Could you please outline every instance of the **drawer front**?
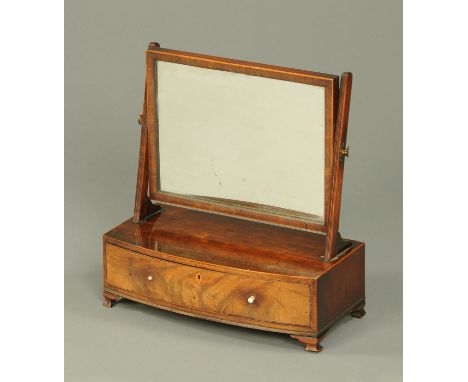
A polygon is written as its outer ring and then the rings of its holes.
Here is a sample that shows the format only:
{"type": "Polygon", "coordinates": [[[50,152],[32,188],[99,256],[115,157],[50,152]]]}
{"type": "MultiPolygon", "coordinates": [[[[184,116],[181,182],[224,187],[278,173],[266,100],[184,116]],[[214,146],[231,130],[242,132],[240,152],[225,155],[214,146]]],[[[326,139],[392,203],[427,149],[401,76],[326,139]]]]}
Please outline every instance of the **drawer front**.
{"type": "Polygon", "coordinates": [[[311,303],[310,288],[308,284],[280,281],[213,271],[154,258],[124,249],[110,244],[106,244],[106,286],[115,287],[150,300],[156,304],[162,305],[166,303],[190,310],[204,311],[221,316],[226,320],[235,317],[241,317],[258,321],[306,327],[311,327],[311,303]]]}

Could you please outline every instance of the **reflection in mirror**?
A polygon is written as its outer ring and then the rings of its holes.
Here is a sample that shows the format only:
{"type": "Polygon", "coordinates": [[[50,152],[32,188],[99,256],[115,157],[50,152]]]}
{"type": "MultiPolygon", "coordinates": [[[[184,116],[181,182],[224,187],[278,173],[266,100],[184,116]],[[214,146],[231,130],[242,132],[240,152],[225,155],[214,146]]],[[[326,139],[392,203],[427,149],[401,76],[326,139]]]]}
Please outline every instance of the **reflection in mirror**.
{"type": "Polygon", "coordinates": [[[159,167],[159,187],[162,192],[213,199],[247,208],[252,207],[293,214],[297,212],[314,215],[316,221],[323,222],[325,198],[325,93],[323,87],[159,61],[157,65],[157,95],[159,167]]]}

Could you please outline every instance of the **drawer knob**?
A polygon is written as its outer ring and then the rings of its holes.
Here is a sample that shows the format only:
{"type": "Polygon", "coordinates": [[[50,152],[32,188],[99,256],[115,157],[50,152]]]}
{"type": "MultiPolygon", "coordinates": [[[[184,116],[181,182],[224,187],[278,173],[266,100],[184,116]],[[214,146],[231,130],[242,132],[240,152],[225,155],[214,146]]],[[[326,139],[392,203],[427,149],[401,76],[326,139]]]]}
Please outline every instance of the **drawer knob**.
{"type": "Polygon", "coordinates": [[[249,304],[251,304],[255,301],[255,297],[254,296],[250,296],[247,300],[249,304]]]}
{"type": "Polygon", "coordinates": [[[151,275],[146,278],[151,281],[153,278],[151,275]]]}

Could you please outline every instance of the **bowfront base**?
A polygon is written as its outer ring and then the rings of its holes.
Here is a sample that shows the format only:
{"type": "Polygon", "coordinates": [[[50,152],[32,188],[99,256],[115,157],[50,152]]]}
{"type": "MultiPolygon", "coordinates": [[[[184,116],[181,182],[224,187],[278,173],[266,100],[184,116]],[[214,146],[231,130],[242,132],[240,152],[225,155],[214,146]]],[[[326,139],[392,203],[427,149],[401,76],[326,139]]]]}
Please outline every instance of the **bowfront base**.
{"type": "Polygon", "coordinates": [[[357,317],[364,316],[364,244],[353,241],[350,248],[334,262],[322,262],[325,241],[322,235],[176,207],[163,206],[162,211],[154,220],[137,224],[128,220],[104,235],[104,306],[110,307],[121,297],[182,314],[229,324],[288,334],[306,345],[306,350],[316,352],[321,350],[320,342],[330,326],[342,315],[347,314],[357,317]]]}

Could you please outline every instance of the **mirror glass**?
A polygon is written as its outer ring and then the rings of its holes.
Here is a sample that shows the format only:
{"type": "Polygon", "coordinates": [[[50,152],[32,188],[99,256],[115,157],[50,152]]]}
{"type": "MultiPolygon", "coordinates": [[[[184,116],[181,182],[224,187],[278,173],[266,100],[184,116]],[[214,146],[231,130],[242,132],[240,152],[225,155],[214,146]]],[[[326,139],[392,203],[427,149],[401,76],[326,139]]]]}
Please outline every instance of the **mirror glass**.
{"type": "Polygon", "coordinates": [[[157,87],[159,188],[161,192],[204,198],[210,198],[232,204],[238,201],[239,205],[254,206],[258,205],[313,215],[319,221],[323,222],[325,199],[325,91],[323,87],[261,77],[159,61],[157,65],[157,87]]]}

